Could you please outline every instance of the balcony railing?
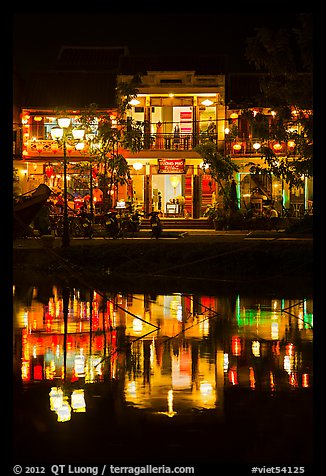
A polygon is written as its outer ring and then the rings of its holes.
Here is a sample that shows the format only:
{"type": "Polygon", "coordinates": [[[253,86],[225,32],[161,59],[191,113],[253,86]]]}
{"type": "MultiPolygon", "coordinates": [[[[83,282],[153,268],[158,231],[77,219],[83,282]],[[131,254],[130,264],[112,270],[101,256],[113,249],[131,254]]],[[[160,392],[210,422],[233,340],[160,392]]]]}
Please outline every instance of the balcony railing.
{"type": "MultiPolygon", "coordinates": [[[[197,133],[180,133],[177,137],[172,133],[165,133],[161,134],[150,134],[150,140],[146,140],[144,136],[144,150],[152,150],[157,151],[161,150],[170,151],[191,151],[195,146],[203,143],[209,140],[215,143],[220,152],[233,157],[250,156],[261,156],[261,150],[262,146],[266,146],[272,149],[276,155],[294,155],[295,151],[294,146],[284,142],[269,141],[261,142],[257,139],[238,139],[230,140],[227,138],[224,140],[217,140],[217,134],[197,133]]],[[[31,140],[27,142],[26,151],[28,157],[52,158],[63,155],[63,146],[52,140],[47,140],[31,140]]],[[[83,151],[77,151],[74,147],[67,144],[67,153],[68,157],[83,159],[89,155],[89,148],[86,142],[83,151]]]]}

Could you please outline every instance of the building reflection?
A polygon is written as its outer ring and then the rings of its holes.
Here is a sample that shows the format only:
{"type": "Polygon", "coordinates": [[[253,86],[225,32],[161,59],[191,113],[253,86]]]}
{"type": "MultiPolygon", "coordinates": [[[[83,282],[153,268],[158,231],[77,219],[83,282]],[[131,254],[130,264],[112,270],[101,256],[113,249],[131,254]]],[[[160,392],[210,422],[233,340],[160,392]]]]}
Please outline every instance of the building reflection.
{"type": "Polygon", "coordinates": [[[44,297],[37,288],[28,289],[24,295],[16,286],[14,290],[15,331],[14,335],[16,372],[24,385],[42,381],[49,386],[49,406],[57,415],[58,422],[68,421],[75,412],[87,412],[87,394],[95,383],[117,382],[121,404],[172,417],[194,411],[213,410],[223,416],[225,390],[232,388],[246,389],[256,392],[273,392],[308,388],[312,386],[312,365],[313,315],[311,299],[293,301],[289,299],[259,299],[239,296],[229,297],[184,295],[176,293],[171,295],[112,294],[71,288],[66,290],[53,286],[44,297]]]}

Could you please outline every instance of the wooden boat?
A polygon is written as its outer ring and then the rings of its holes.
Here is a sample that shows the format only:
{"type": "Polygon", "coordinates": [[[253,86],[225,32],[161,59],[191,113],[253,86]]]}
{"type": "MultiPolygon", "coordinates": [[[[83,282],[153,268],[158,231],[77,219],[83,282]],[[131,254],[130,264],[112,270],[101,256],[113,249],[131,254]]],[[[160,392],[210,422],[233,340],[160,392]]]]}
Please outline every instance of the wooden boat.
{"type": "Polygon", "coordinates": [[[23,196],[19,197],[18,201],[14,204],[13,211],[14,222],[13,225],[13,232],[14,238],[25,234],[29,226],[38,212],[46,202],[52,192],[48,186],[44,184],[40,184],[35,191],[28,196],[23,196]]]}

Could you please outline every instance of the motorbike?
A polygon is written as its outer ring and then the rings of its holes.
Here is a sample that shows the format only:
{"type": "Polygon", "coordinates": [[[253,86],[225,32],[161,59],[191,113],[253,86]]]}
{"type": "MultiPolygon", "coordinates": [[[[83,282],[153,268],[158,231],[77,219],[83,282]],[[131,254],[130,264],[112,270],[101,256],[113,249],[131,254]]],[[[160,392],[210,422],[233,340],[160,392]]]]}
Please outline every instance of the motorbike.
{"type": "Polygon", "coordinates": [[[130,223],[131,231],[133,232],[137,232],[140,230],[141,222],[141,216],[138,211],[137,211],[133,213],[130,218],[130,223]]]}
{"type": "Polygon", "coordinates": [[[108,236],[114,239],[118,238],[120,233],[120,229],[119,222],[117,216],[117,212],[113,211],[108,213],[107,213],[105,221],[105,229],[108,236]]]}
{"type": "Polygon", "coordinates": [[[93,228],[91,220],[87,213],[83,213],[82,211],[79,216],[79,226],[80,224],[82,230],[82,234],[84,237],[85,238],[92,238],[93,236],[93,228]]]}
{"type": "Polygon", "coordinates": [[[152,236],[156,238],[157,239],[161,236],[162,232],[162,226],[161,221],[159,217],[159,212],[152,212],[149,214],[150,218],[150,224],[152,232],[152,236]]]}
{"type": "Polygon", "coordinates": [[[134,234],[140,230],[141,222],[141,216],[137,210],[136,212],[130,213],[126,213],[121,216],[121,236],[128,235],[130,232],[134,237],[134,234]]]}

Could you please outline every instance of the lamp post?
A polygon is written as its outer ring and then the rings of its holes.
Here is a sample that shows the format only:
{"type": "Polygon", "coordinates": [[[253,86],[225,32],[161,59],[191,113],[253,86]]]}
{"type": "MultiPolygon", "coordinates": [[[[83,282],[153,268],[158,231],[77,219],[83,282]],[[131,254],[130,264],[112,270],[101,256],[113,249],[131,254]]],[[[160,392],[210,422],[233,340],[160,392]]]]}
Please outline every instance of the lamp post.
{"type": "Polygon", "coordinates": [[[68,203],[67,180],[67,143],[69,139],[69,132],[71,132],[73,141],[78,141],[83,139],[85,130],[81,129],[74,129],[70,130],[71,119],[67,117],[62,117],[58,119],[58,126],[51,129],[51,135],[54,140],[61,141],[63,146],[64,168],[64,201],[63,224],[62,247],[64,248],[69,247],[70,243],[69,225],[68,214],[68,203]]]}

